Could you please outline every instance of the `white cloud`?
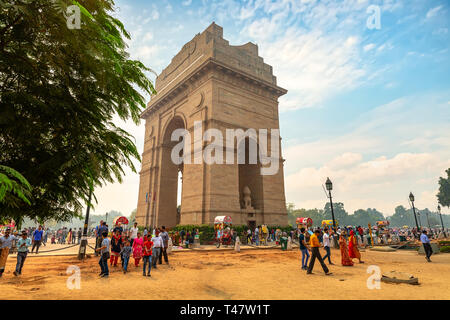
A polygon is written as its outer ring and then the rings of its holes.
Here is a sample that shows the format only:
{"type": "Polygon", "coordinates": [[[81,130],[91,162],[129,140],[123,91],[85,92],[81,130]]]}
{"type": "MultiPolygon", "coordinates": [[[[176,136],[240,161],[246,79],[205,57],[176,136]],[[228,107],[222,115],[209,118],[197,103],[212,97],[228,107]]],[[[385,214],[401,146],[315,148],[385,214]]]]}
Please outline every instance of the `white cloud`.
{"type": "Polygon", "coordinates": [[[377,46],[373,43],[371,43],[366,45],[363,47],[364,52],[365,51],[366,52],[371,50],[375,48],[377,46]]]}
{"type": "Polygon", "coordinates": [[[429,19],[435,16],[439,12],[442,7],[443,6],[439,6],[435,7],[429,10],[426,15],[426,18],[429,19]]]}
{"type": "Polygon", "coordinates": [[[435,192],[439,176],[443,176],[446,168],[450,167],[450,131],[448,127],[450,112],[448,105],[448,94],[439,94],[435,93],[401,98],[380,106],[354,120],[354,128],[347,133],[336,137],[325,137],[316,141],[291,146],[284,149],[286,199],[303,208],[323,207],[326,200],[321,186],[328,176],[334,182],[334,200],[344,203],[349,214],[360,208],[374,207],[386,214],[392,214],[395,207],[400,204],[407,206],[407,193],[413,191],[421,208],[434,208],[436,204],[435,192]]]}
{"type": "Polygon", "coordinates": [[[184,0],[186,1],[182,1],[182,5],[185,6],[189,6],[192,2],[192,0],[184,0]]]}

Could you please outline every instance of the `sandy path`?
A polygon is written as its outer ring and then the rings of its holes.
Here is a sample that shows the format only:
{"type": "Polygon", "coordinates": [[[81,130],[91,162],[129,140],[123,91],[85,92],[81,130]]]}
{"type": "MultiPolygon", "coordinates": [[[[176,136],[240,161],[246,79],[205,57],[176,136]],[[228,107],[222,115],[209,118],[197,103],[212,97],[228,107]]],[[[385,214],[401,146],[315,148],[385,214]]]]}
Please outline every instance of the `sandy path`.
{"type": "MultiPolygon", "coordinates": [[[[74,256],[32,257],[26,261],[22,276],[16,278],[12,273],[16,262],[15,258],[10,257],[1,284],[0,299],[190,299],[450,299],[450,254],[439,254],[432,257],[433,263],[427,263],[423,256],[411,251],[383,252],[367,251],[362,253],[365,264],[356,264],[352,267],[330,266],[333,276],[324,276],[319,264],[315,266],[313,275],[307,275],[300,268],[298,250],[283,252],[279,250],[247,250],[237,254],[231,251],[223,252],[181,252],[170,255],[170,266],[163,265],[152,271],[152,278],[142,277],[141,266],[137,269],[132,265],[128,274],[124,275],[120,268],[113,269],[109,279],[98,279],[99,267],[94,257],[80,263],[74,256]],[[419,277],[420,286],[381,283],[381,290],[368,290],[366,283],[369,276],[366,272],[368,265],[377,265],[385,272],[393,270],[407,272],[419,277]],[[81,290],[68,290],[66,283],[67,279],[66,268],[71,265],[79,266],[81,270],[81,290]]],[[[337,264],[340,260],[338,250],[332,250],[332,260],[337,264]]]]}

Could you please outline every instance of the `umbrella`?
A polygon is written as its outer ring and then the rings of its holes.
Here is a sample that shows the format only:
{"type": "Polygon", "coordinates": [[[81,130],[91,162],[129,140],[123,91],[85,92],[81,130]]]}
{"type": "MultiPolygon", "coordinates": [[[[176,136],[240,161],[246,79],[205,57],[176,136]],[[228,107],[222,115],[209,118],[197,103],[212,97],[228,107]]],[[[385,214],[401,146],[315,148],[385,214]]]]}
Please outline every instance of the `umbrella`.
{"type": "Polygon", "coordinates": [[[113,221],[114,225],[118,225],[119,223],[123,224],[128,225],[129,221],[128,220],[125,216],[121,216],[114,218],[114,220],[113,221]]]}

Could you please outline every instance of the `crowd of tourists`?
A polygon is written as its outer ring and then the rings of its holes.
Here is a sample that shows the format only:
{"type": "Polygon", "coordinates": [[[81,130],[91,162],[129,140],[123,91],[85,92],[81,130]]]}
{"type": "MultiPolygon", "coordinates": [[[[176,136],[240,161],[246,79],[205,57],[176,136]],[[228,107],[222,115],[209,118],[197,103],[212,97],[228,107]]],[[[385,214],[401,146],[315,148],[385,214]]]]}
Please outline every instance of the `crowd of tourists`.
{"type": "MultiPolygon", "coordinates": [[[[361,259],[361,254],[358,248],[373,244],[391,244],[402,241],[420,240],[424,248],[427,261],[431,263],[432,248],[430,243],[432,239],[442,238],[448,235],[448,230],[423,228],[419,231],[415,228],[374,228],[371,233],[368,228],[357,226],[338,227],[335,232],[330,228],[302,228],[292,229],[288,232],[283,232],[279,229],[270,229],[263,225],[257,227],[253,230],[249,228],[241,234],[232,229],[228,230],[234,244],[238,235],[249,244],[258,245],[274,242],[278,244],[281,238],[285,238],[289,236],[292,242],[298,243],[301,253],[301,268],[311,275],[317,258],[326,275],[332,274],[324,261],[328,261],[328,265],[333,265],[330,248],[339,246],[341,255],[341,265],[346,266],[354,266],[354,258],[360,263],[365,263],[361,259]],[[325,252],[323,258],[320,252],[321,246],[325,252]]],[[[184,230],[168,233],[165,227],[150,229],[145,227],[141,233],[136,222],[132,228],[123,228],[120,222],[110,230],[106,222],[100,221],[99,225],[90,231],[96,239],[95,246],[95,254],[100,257],[99,261],[101,277],[108,277],[110,268],[122,267],[123,273],[128,273],[131,258],[133,258],[135,268],[139,268],[142,260],[142,275],[150,277],[152,268],[157,268],[157,263],[161,264],[163,259],[168,264],[168,250],[173,245],[191,245],[200,234],[198,230],[188,231],[184,230]]],[[[7,228],[0,232],[0,278],[3,274],[8,256],[13,250],[17,251],[17,264],[13,274],[17,276],[21,275],[24,263],[29,252],[37,254],[41,245],[45,246],[50,236],[51,243],[68,244],[80,244],[82,236],[82,229],[62,227],[54,231],[39,225],[37,228],[26,228],[20,232],[7,228]]]]}
{"type": "Polygon", "coordinates": [[[151,268],[157,268],[157,263],[161,265],[163,256],[166,264],[169,264],[168,258],[169,236],[165,226],[154,229],[151,234],[146,228],[142,234],[135,222],[132,228],[124,230],[120,223],[110,231],[104,221],[101,221],[99,225],[95,228],[96,244],[95,250],[96,254],[100,256],[99,263],[101,271],[99,277],[109,277],[109,268],[116,268],[120,266],[124,274],[128,273],[130,258],[133,258],[135,268],[138,268],[142,259],[142,270],[143,276],[151,277],[151,268]]]}

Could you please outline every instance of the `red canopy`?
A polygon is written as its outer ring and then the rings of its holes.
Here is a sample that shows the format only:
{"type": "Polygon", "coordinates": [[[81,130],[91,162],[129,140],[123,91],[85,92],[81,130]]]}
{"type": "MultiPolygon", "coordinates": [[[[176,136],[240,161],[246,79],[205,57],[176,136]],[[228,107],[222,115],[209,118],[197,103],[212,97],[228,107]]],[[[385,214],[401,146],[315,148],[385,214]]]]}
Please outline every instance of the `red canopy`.
{"type": "Polygon", "coordinates": [[[299,217],[296,219],[296,223],[297,225],[301,224],[304,225],[308,227],[312,226],[313,222],[313,220],[311,218],[307,217],[299,217]]]}
{"type": "Polygon", "coordinates": [[[116,217],[113,221],[114,225],[118,225],[119,223],[123,224],[128,225],[129,221],[128,220],[125,216],[118,216],[120,217],[116,217]]]}

